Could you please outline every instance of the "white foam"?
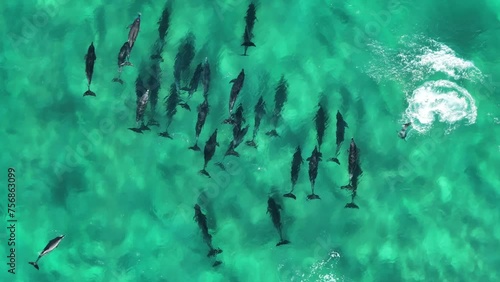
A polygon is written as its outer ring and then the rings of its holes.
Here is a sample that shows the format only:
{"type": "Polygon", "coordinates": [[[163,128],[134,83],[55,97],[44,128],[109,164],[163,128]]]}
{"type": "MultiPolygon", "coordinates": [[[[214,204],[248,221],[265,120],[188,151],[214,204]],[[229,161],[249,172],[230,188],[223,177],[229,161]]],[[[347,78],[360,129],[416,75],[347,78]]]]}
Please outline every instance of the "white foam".
{"type": "Polygon", "coordinates": [[[448,132],[455,128],[456,124],[463,119],[467,120],[467,124],[471,124],[476,121],[477,113],[477,109],[474,100],[468,91],[455,83],[447,80],[439,80],[437,81],[430,81],[426,82],[421,86],[414,90],[412,94],[408,98],[409,105],[405,112],[406,119],[412,122],[412,127],[419,132],[423,133],[429,130],[436,120],[449,125],[448,132]]]}

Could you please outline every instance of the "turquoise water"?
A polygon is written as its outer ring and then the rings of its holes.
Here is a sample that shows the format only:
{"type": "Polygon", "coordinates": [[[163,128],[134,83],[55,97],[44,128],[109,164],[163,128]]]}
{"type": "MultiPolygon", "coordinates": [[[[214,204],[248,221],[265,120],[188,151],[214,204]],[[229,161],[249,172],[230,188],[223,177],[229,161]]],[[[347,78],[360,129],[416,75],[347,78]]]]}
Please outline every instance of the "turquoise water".
{"type": "MultiPolygon", "coordinates": [[[[500,133],[500,66],[498,57],[500,2],[496,1],[332,1],[261,1],[257,6],[254,43],[247,57],[240,56],[245,13],[249,2],[239,0],[221,1],[170,1],[171,20],[163,55],[160,97],[158,108],[159,127],[140,135],[126,129],[135,125],[135,81],[143,64],[150,64],[151,49],[158,36],[157,23],[166,2],[160,1],[88,1],[84,4],[63,0],[2,3],[0,68],[3,84],[1,163],[6,178],[8,166],[16,169],[17,186],[16,275],[10,275],[4,262],[0,281],[471,281],[499,281],[500,253],[499,201],[500,133]],[[197,173],[203,165],[203,153],[186,150],[195,141],[196,106],[203,101],[201,86],[189,101],[192,112],[179,108],[169,129],[174,140],[158,137],[166,122],[162,102],[173,82],[173,66],[179,43],[190,31],[196,36],[196,55],[182,83],[188,83],[195,66],[207,57],[211,65],[210,112],[199,140],[202,146],[217,127],[220,145],[208,167],[211,179],[197,173]],[[241,156],[224,158],[225,172],[214,164],[221,160],[232,137],[231,127],[220,123],[226,118],[231,80],[244,68],[247,75],[237,103],[242,103],[250,129],[246,141],[253,130],[253,108],[261,94],[266,99],[268,113],[272,113],[274,90],[282,74],[288,80],[288,96],[278,128],[279,139],[264,135],[271,128],[270,115],[265,116],[257,138],[257,150],[242,144],[237,150],[241,156]],[[317,141],[313,118],[320,100],[328,110],[330,121],[326,132],[316,186],[320,201],[306,201],[310,188],[305,162],[296,187],[297,200],[280,197],[290,189],[290,164],[296,145],[302,146],[304,158],[309,157],[317,141]],[[363,172],[357,191],[358,210],[344,208],[351,195],[339,187],[348,183],[347,150],[351,136],[360,149],[363,172]],[[111,82],[117,72],[116,57],[138,12],[142,13],[141,29],[129,59],[135,66],[123,68],[123,85],[111,82]],[[214,246],[222,248],[221,265],[214,268],[193,215],[196,202],[207,215],[214,246]],[[266,211],[270,194],[281,203],[284,235],[292,244],[276,247],[279,237],[266,211]],[[91,41],[95,44],[97,59],[91,88],[97,97],[81,97],[87,86],[83,58],[91,41]],[[349,126],[339,157],[341,165],[325,161],[335,154],[335,114],[339,109],[349,126]],[[39,272],[26,262],[35,260],[49,240],[61,234],[67,235],[56,250],[41,259],[39,272]],[[404,122],[413,122],[406,142],[396,136],[404,122]]],[[[6,261],[8,233],[2,233],[1,257],[6,261]]],[[[2,212],[7,213],[7,191],[0,202],[2,212]]]]}

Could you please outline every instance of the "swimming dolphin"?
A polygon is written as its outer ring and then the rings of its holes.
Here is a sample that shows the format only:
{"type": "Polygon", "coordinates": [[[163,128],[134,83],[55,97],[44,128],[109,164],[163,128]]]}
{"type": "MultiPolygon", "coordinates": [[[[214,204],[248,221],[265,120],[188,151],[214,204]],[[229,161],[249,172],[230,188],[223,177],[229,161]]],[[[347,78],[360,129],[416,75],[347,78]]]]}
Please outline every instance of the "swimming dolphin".
{"type": "MultiPolygon", "coordinates": [[[[159,61],[153,60],[151,63],[149,73],[146,80],[148,89],[150,89],[149,100],[150,107],[151,113],[150,117],[147,123],[148,126],[159,126],[159,122],[155,120],[156,112],[156,108],[158,100],[160,88],[161,87],[160,83],[161,79],[161,70],[159,61]]],[[[154,53],[161,53],[161,47],[158,46],[159,50],[155,48],[154,53]]]]}
{"type": "Polygon", "coordinates": [[[344,138],[345,128],[348,128],[348,125],[343,118],[343,117],[339,111],[337,111],[336,118],[336,152],[335,157],[334,157],[328,160],[335,162],[340,165],[340,163],[337,157],[339,153],[342,142],[343,144],[344,138]]]}
{"type": "Polygon", "coordinates": [[[402,139],[406,141],[406,139],[405,139],[407,135],[407,129],[411,126],[411,122],[403,124],[402,129],[398,132],[398,136],[402,139]]]}
{"type": "Polygon", "coordinates": [[[165,102],[166,110],[167,121],[166,130],[163,132],[159,134],[159,136],[168,138],[172,139],[171,135],[168,133],[168,129],[170,125],[173,120],[174,115],[177,113],[177,105],[181,105],[184,104],[184,103],[179,96],[179,95],[176,84],[172,82],[170,89],[170,93],[167,97],[165,102]]]}
{"type": "Polygon", "coordinates": [[[311,155],[307,160],[309,163],[309,178],[310,180],[312,193],[306,197],[310,200],[315,199],[319,199],[321,198],[317,195],[316,195],[314,191],[315,187],[315,181],[317,176],[319,163],[322,159],[322,153],[318,151],[318,147],[316,145],[311,155]]]}
{"type": "Polygon", "coordinates": [[[211,178],[210,174],[206,171],[206,169],[207,165],[214,155],[215,154],[216,146],[218,146],[219,145],[217,141],[217,129],[216,129],[207,141],[205,145],[204,152],[204,165],[202,170],[200,170],[200,173],[205,175],[211,178]]]}
{"type": "Polygon", "coordinates": [[[85,64],[86,68],[85,68],[87,80],[88,82],[88,90],[82,95],[85,96],[96,96],[95,93],[90,90],[90,87],[92,79],[94,67],[94,63],[96,59],[95,50],[94,46],[92,42],[88,48],[87,54],[86,54],[84,58],[85,60],[85,64]]]}
{"type": "Polygon", "coordinates": [[[204,90],[203,95],[205,99],[207,99],[208,91],[209,91],[211,75],[210,70],[210,66],[208,62],[208,58],[205,58],[205,60],[202,66],[202,71],[201,80],[204,90]]]}
{"type": "Polygon", "coordinates": [[[144,114],[149,98],[149,88],[141,97],[139,101],[137,102],[136,117],[136,122],[138,125],[140,121],[140,127],[132,128],[128,128],[131,130],[138,133],[142,133],[142,131],[146,130],[150,130],[149,127],[144,124],[144,114]]]}
{"type": "Polygon", "coordinates": [[[285,197],[296,199],[296,196],[293,194],[294,188],[298,179],[299,174],[301,165],[304,161],[301,155],[301,150],[300,146],[297,146],[295,153],[294,152],[291,168],[291,177],[292,187],[290,192],[283,195],[285,197]]]}
{"type": "Polygon", "coordinates": [[[279,119],[281,118],[281,114],[285,103],[286,103],[288,95],[288,83],[284,76],[285,75],[282,75],[279,82],[275,89],[275,94],[274,99],[275,105],[273,114],[272,118],[272,122],[274,129],[270,131],[267,132],[266,135],[271,136],[278,137],[279,135],[276,129],[278,125],[279,119]]]}
{"type": "Polygon", "coordinates": [[[195,37],[193,33],[188,33],[182,40],[178,48],[178,51],[175,58],[174,67],[174,80],[179,91],[181,87],[181,81],[183,78],[185,72],[189,70],[190,65],[195,55],[195,37]]]}
{"type": "Polygon", "coordinates": [[[234,150],[241,144],[241,143],[249,128],[249,126],[248,125],[243,128],[236,128],[238,129],[235,134],[233,130],[233,139],[230,144],[230,145],[225,154],[225,156],[231,155],[234,156],[239,157],[239,153],[234,150]]]}
{"type": "Polygon", "coordinates": [[[162,14],[158,22],[159,27],[158,28],[159,35],[159,39],[163,41],[165,40],[170,26],[170,10],[171,6],[170,2],[167,2],[162,12],[162,14]]]}
{"type": "Polygon", "coordinates": [[[354,202],[354,198],[356,194],[358,180],[363,172],[360,166],[359,161],[359,150],[356,145],[352,137],[349,149],[348,164],[349,180],[349,184],[341,187],[343,189],[347,189],[353,191],[351,203],[347,204],[345,208],[359,208],[354,202]]]}
{"type": "MultiPolygon", "coordinates": [[[[212,237],[209,233],[206,215],[201,211],[201,207],[197,204],[194,206],[195,214],[193,218],[197,223],[202,233],[204,241],[209,247],[209,251],[207,255],[209,257],[214,257],[218,254],[222,253],[222,250],[219,248],[214,248],[212,242],[212,237]]],[[[213,265],[214,267],[221,264],[223,262],[219,261],[215,261],[213,265]]]]}
{"type": "Polygon", "coordinates": [[[253,47],[257,46],[252,42],[253,36],[254,38],[253,31],[254,23],[256,19],[256,8],[255,6],[252,2],[248,7],[245,18],[246,23],[245,28],[245,30],[243,36],[243,42],[240,46],[244,46],[244,52],[243,56],[248,56],[247,51],[249,47],[253,47]]]}
{"type": "Polygon", "coordinates": [[[193,74],[193,76],[188,86],[181,88],[181,90],[188,91],[188,100],[193,94],[193,93],[197,91],[199,83],[201,79],[202,71],[202,63],[198,64],[193,74]]]}
{"type": "Polygon", "coordinates": [[[280,241],[275,246],[279,246],[290,243],[291,242],[283,238],[282,226],[281,219],[280,210],[282,209],[280,205],[276,203],[274,199],[271,197],[268,198],[268,204],[267,211],[271,216],[272,221],[279,234],[280,238],[280,241]]]}
{"type": "Polygon", "coordinates": [[[255,142],[255,138],[259,129],[262,117],[266,114],[266,108],[265,110],[266,105],[264,99],[263,101],[263,96],[260,96],[259,100],[255,106],[254,111],[255,116],[254,121],[254,127],[252,136],[252,140],[246,141],[246,145],[256,148],[257,146],[255,142]]]}
{"type": "Polygon", "coordinates": [[[132,64],[128,61],[130,54],[130,46],[127,40],[122,46],[119,52],[118,57],[118,77],[113,79],[112,81],[115,82],[119,82],[117,83],[123,84],[123,80],[121,78],[122,67],[125,66],[132,66],[132,64]]]}
{"type": "Polygon", "coordinates": [[[231,123],[232,119],[232,113],[234,105],[239,94],[243,86],[245,76],[244,69],[242,69],[239,74],[238,77],[229,82],[233,84],[231,89],[229,103],[228,107],[229,111],[229,118],[224,121],[226,123],[231,123]]]}
{"type": "Polygon", "coordinates": [[[198,107],[198,115],[195,130],[196,140],[194,145],[188,148],[195,151],[200,151],[200,149],[197,143],[198,143],[199,136],[204,125],[209,111],[209,106],[208,101],[206,98],[198,107]]]}
{"type": "Polygon", "coordinates": [[[29,262],[29,264],[33,265],[38,271],[39,269],[38,261],[40,260],[40,258],[46,255],[52,251],[58,246],[61,241],[65,236],[66,235],[61,235],[49,241],[48,243],[40,254],[35,262],[29,262]]]}
{"type": "Polygon", "coordinates": [[[328,125],[329,118],[326,111],[322,105],[318,103],[318,110],[314,119],[316,125],[317,135],[318,146],[318,150],[321,151],[321,147],[326,129],[328,125]]]}
{"type": "Polygon", "coordinates": [[[130,50],[132,50],[140,29],[141,16],[140,12],[137,17],[134,21],[129,27],[130,28],[128,37],[128,41],[130,48],[130,50]]]}

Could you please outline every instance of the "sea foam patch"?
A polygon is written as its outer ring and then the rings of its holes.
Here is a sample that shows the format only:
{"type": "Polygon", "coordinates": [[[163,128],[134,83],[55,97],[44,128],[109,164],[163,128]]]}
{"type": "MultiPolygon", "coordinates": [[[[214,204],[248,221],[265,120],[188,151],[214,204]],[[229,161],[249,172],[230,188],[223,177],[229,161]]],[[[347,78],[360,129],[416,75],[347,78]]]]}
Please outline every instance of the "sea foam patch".
{"type": "Polygon", "coordinates": [[[403,115],[400,123],[412,122],[412,127],[421,133],[427,132],[435,122],[445,123],[449,125],[447,132],[448,133],[461,124],[474,124],[477,116],[477,109],[473,96],[460,84],[464,81],[479,83],[483,82],[484,78],[483,74],[472,62],[459,57],[454,50],[442,43],[422,36],[403,36],[399,43],[401,47],[394,49],[385,48],[374,43],[370,45],[377,57],[368,69],[368,75],[378,81],[387,80],[394,80],[403,84],[406,89],[408,106],[403,115]]]}

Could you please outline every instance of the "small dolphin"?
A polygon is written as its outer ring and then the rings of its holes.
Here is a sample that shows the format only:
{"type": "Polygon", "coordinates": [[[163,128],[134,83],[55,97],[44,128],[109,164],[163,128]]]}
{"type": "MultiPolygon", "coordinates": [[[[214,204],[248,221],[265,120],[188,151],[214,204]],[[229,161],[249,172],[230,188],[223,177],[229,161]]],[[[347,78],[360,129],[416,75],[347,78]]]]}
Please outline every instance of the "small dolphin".
{"type": "Polygon", "coordinates": [[[188,148],[195,151],[200,151],[200,149],[197,143],[198,143],[199,136],[204,125],[208,114],[209,110],[208,100],[206,98],[198,107],[198,115],[195,130],[196,140],[194,145],[188,148]]]}
{"type": "MultiPolygon", "coordinates": [[[[218,254],[222,253],[222,250],[219,248],[214,248],[212,244],[212,237],[209,233],[206,215],[201,211],[201,207],[197,204],[194,205],[195,214],[193,219],[197,222],[200,229],[202,233],[203,237],[204,240],[209,247],[209,251],[207,255],[209,257],[214,257],[218,254]]],[[[219,261],[215,261],[213,264],[214,267],[221,264],[223,262],[219,261]]]]}
{"type": "Polygon", "coordinates": [[[360,166],[359,161],[359,150],[356,145],[353,138],[351,138],[350,148],[349,149],[348,164],[349,180],[349,184],[341,187],[343,189],[347,189],[353,191],[351,202],[346,205],[346,208],[360,208],[354,203],[354,199],[356,195],[357,185],[359,178],[363,172],[360,166]]]}
{"type": "Polygon", "coordinates": [[[250,141],[246,141],[246,145],[256,148],[257,146],[255,142],[255,139],[257,135],[261,121],[262,117],[266,114],[266,105],[262,95],[261,95],[254,109],[255,116],[254,121],[254,127],[253,131],[252,138],[250,141]]]}
{"type": "Polygon", "coordinates": [[[406,140],[405,138],[407,137],[407,129],[411,126],[411,122],[403,124],[402,128],[398,133],[398,135],[401,139],[406,140]]]}
{"type": "Polygon", "coordinates": [[[266,135],[275,137],[279,137],[279,134],[278,134],[276,129],[278,125],[279,120],[281,117],[282,111],[285,103],[286,103],[288,95],[288,83],[284,76],[285,75],[282,75],[275,89],[275,93],[274,100],[275,103],[274,110],[272,118],[272,124],[274,128],[273,130],[267,132],[266,135]]]}
{"type": "Polygon", "coordinates": [[[218,146],[219,145],[217,141],[217,129],[216,129],[207,141],[205,145],[204,152],[204,165],[202,170],[200,170],[200,173],[205,175],[209,177],[210,178],[211,177],[209,173],[206,170],[207,165],[214,155],[215,154],[216,146],[218,146]]]}
{"type": "Polygon", "coordinates": [[[241,128],[241,124],[246,121],[244,117],[243,116],[243,109],[244,111],[242,104],[239,104],[239,105],[235,113],[230,116],[232,117],[223,121],[223,124],[231,124],[235,127],[233,128],[241,128]]]}
{"type": "Polygon", "coordinates": [[[180,90],[181,80],[185,72],[189,70],[190,65],[195,55],[195,37],[193,33],[188,33],[182,40],[178,48],[178,51],[175,58],[174,67],[174,80],[179,90],[180,90]]]}
{"type": "MultiPolygon", "coordinates": [[[[147,85],[150,90],[149,101],[151,113],[150,117],[147,123],[148,126],[159,126],[159,122],[155,120],[156,112],[156,108],[160,89],[161,73],[160,63],[157,61],[152,61],[150,68],[149,74],[147,78],[147,85]]],[[[161,50],[154,51],[161,53],[161,50]]]]}
{"type": "Polygon", "coordinates": [[[211,75],[210,70],[210,66],[208,62],[208,58],[205,58],[205,60],[202,66],[202,71],[201,80],[204,90],[203,95],[205,99],[207,99],[208,91],[209,91],[211,75]]]}
{"type": "Polygon", "coordinates": [[[123,80],[121,78],[122,67],[125,66],[132,66],[132,65],[128,60],[128,59],[130,55],[130,46],[127,40],[122,46],[119,52],[118,57],[118,77],[113,79],[112,81],[115,82],[119,82],[117,83],[123,84],[123,80]]]}
{"type": "Polygon", "coordinates": [[[188,100],[193,94],[193,93],[197,91],[199,82],[201,80],[202,70],[202,63],[198,64],[193,74],[193,76],[188,86],[181,88],[181,90],[188,91],[188,100]]]}
{"type": "Polygon", "coordinates": [[[344,138],[345,128],[348,128],[348,125],[343,118],[343,117],[339,111],[337,111],[336,118],[336,146],[337,144],[336,151],[336,157],[329,159],[329,161],[331,161],[335,162],[340,165],[340,163],[337,157],[339,153],[342,142],[343,144],[344,138]]]}
{"type": "Polygon", "coordinates": [[[315,185],[315,181],[317,176],[318,170],[318,165],[319,163],[322,159],[322,153],[318,151],[318,147],[316,145],[311,155],[307,160],[309,163],[309,178],[310,180],[312,193],[306,197],[310,200],[315,199],[320,199],[320,197],[314,193],[315,185]]]}
{"type": "Polygon", "coordinates": [[[29,262],[29,264],[33,265],[38,271],[39,269],[38,261],[40,260],[40,258],[46,255],[52,251],[58,246],[61,241],[65,236],[66,235],[61,235],[49,241],[48,243],[40,254],[35,262],[29,262]]]}
{"type": "Polygon", "coordinates": [[[244,56],[248,56],[247,51],[249,47],[253,47],[257,46],[252,42],[253,36],[254,38],[253,31],[254,23],[256,19],[256,8],[255,6],[252,2],[248,7],[245,18],[246,23],[245,28],[245,30],[243,36],[243,42],[240,46],[244,46],[244,54],[241,55],[244,56]]]}
{"type": "Polygon", "coordinates": [[[142,131],[146,130],[150,130],[150,128],[144,124],[144,114],[149,98],[149,88],[141,97],[137,104],[136,113],[136,122],[138,125],[140,121],[140,127],[132,128],[128,128],[131,130],[138,133],[142,133],[142,131]]]}
{"type": "Polygon", "coordinates": [[[328,125],[329,118],[326,111],[322,105],[318,103],[318,110],[314,119],[316,125],[317,135],[318,146],[318,150],[321,151],[321,145],[322,145],[325,132],[328,125]]]}
{"type": "Polygon", "coordinates": [[[140,12],[137,17],[134,21],[129,27],[130,28],[128,38],[128,43],[130,47],[130,50],[132,50],[140,29],[141,16],[140,12]]]}
{"type": "Polygon", "coordinates": [[[88,48],[87,54],[85,56],[85,62],[86,68],[85,68],[87,80],[88,80],[88,90],[82,95],[85,96],[96,96],[95,93],[90,90],[90,87],[92,79],[94,67],[94,63],[96,59],[95,50],[94,46],[92,42],[88,48]]]}
{"type": "Polygon", "coordinates": [[[231,142],[230,145],[225,154],[225,156],[231,155],[234,156],[239,157],[239,153],[234,150],[240,145],[243,140],[244,137],[248,131],[249,127],[248,125],[243,128],[239,129],[234,136],[234,138],[231,142]]]}
{"type": "Polygon", "coordinates": [[[229,107],[228,105],[229,111],[229,117],[227,121],[231,120],[233,108],[237,98],[243,86],[245,76],[244,69],[242,69],[237,78],[234,79],[229,82],[233,84],[231,89],[229,103],[229,107]]]}
{"type": "Polygon", "coordinates": [[[177,106],[180,105],[183,107],[184,103],[179,96],[179,91],[178,93],[177,87],[175,83],[172,83],[170,88],[170,92],[166,99],[165,103],[166,109],[167,122],[166,129],[165,131],[159,134],[159,136],[168,138],[172,139],[171,135],[168,133],[168,129],[170,125],[173,120],[174,115],[177,113],[177,106]]]}
{"type": "Polygon", "coordinates": [[[159,26],[158,29],[159,35],[159,39],[163,41],[164,41],[167,35],[170,25],[170,4],[168,1],[162,12],[162,14],[158,22],[159,26]]]}
{"type": "Polygon", "coordinates": [[[275,246],[279,246],[290,243],[291,242],[283,238],[282,225],[281,221],[280,210],[282,209],[280,205],[276,203],[274,199],[271,197],[268,198],[268,204],[267,211],[271,216],[272,221],[279,234],[280,238],[280,241],[275,246]]]}
{"type": "Polygon", "coordinates": [[[285,197],[296,199],[296,196],[293,194],[294,188],[298,179],[299,174],[301,165],[304,161],[301,155],[301,150],[300,146],[297,146],[295,153],[294,152],[291,168],[291,177],[292,187],[290,192],[283,195],[285,197]]]}

